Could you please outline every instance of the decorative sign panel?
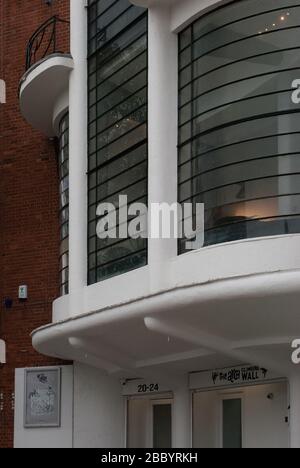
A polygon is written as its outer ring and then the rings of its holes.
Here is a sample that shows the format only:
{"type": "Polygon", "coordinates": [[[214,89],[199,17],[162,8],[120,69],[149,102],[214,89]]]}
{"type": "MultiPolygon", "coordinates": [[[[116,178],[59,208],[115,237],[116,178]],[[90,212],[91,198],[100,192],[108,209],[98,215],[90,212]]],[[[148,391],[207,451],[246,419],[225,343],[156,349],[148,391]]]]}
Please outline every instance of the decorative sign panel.
{"type": "Polygon", "coordinates": [[[248,386],[276,380],[281,380],[282,378],[265,368],[254,366],[241,366],[218,370],[214,370],[206,372],[201,372],[190,375],[190,389],[207,389],[237,386],[248,386]]]}
{"type": "Polygon", "coordinates": [[[25,385],[24,424],[24,428],[47,427],[60,427],[61,421],[60,413],[61,411],[60,399],[61,400],[61,368],[49,368],[47,369],[31,369],[25,370],[25,385]]]}

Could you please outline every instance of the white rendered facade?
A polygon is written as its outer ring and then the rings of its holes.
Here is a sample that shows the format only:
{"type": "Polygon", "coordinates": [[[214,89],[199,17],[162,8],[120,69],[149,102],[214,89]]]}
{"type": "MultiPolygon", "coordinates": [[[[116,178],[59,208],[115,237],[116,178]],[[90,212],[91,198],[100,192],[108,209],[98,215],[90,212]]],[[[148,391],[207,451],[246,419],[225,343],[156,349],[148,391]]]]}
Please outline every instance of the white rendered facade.
{"type": "MultiPolygon", "coordinates": [[[[153,402],[170,402],[172,409],[172,446],[190,448],[207,446],[222,447],[220,404],[228,399],[242,400],[243,446],[300,447],[300,368],[291,361],[291,343],[300,336],[299,304],[300,262],[300,234],[288,234],[243,240],[211,246],[178,256],[176,240],[148,239],[148,266],[89,286],[87,282],[87,145],[87,13],[85,0],[71,0],[71,56],[63,66],[69,68],[69,100],[63,88],[53,107],[59,115],[69,106],[70,148],[69,294],[58,299],[53,305],[53,323],[32,333],[33,345],[40,353],[74,361],[73,383],[68,382],[74,403],[74,413],[65,416],[66,425],[73,416],[73,424],[69,425],[66,445],[77,447],[100,447],[153,446],[151,423],[153,402]],[[231,386],[202,384],[201,373],[208,370],[249,368],[255,366],[268,370],[267,376],[253,376],[255,386],[248,378],[231,386]],[[133,434],[135,425],[139,423],[140,435],[133,434]]],[[[227,2],[208,0],[135,0],[134,3],[148,8],[148,203],[177,203],[178,70],[178,33],[197,18],[227,2]]],[[[16,446],[24,445],[22,430],[16,430],[16,446]]],[[[25,445],[35,445],[29,434],[25,445]]]]}

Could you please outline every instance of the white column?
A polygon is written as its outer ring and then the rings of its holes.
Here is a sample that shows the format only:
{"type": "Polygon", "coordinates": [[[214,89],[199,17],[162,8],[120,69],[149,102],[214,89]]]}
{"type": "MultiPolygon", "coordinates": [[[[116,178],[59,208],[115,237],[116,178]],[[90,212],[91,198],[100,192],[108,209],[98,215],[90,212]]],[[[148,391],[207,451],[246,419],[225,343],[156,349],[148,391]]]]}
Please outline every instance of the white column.
{"type": "Polygon", "coordinates": [[[188,382],[178,388],[174,392],[173,417],[173,448],[191,448],[191,426],[192,422],[191,413],[191,396],[188,387],[188,382]]]}
{"type": "MultiPolygon", "coordinates": [[[[148,47],[149,61],[149,146],[149,207],[154,203],[166,203],[171,204],[177,201],[177,119],[178,86],[177,71],[178,58],[177,35],[171,32],[170,15],[169,8],[162,6],[153,6],[149,11],[149,43],[148,47]]],[[[152,287],[158,286],[162,287],[165,279],[164,268],[168,260],[177,255],[177,240],[149,239],[149,263],[152,273],[152,287]]]]}
{"type": "Polygon", "coordinates": [[[70,129],[69,133],[70,167],[69,173],[70,181],[70,219],[69,252],[70,314],[81,312],[82,289],[87,283],[87,165],[87,12],[85,6],[86,0],[70,0],[71,30],[71,52],[74,62],[74,68],[70,76],[69,99],[69,109],[70,129]]]}
{"type": "Polygon", "coordinates": [[[291,448],[300,448],[300,374],[291,376],[289,381],[290,391],[290,438],[291,448]]]}

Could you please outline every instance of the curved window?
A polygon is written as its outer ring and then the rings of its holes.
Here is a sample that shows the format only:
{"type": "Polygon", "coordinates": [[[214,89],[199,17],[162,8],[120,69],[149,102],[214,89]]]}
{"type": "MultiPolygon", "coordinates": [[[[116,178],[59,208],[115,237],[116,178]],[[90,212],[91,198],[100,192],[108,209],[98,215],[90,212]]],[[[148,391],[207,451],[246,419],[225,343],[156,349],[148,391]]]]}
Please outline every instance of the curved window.
{"type": "MultiPolygon", "coordinates": [[[[246,0],[232,3],[202,17],[181,33],[179,39],[179,202],[205,203],[205,244],[209,245],[241,239],[300,232],[300,106],[292,102],[292,82],[300,76],[300,6],[291,0],[246,0]]],[[[184,251],[183,241],[180,245],[180,252],[184,251]]]]}
{"type": "MultiPolygon", "coordinates": [[[[89,271],[89,285],[147,265],[147,241],[143,239],[103,239],[96,237],[97,215],[97,208],[101,202],[115,205],[119,216],[119,196],[128,196],[128,204],[135,202],[147,203],[148,169],[147,124],[147,10],[132,5],[129,0],[89,0],[89,167],[88,171],[89,183],[89,230],[88,235],[89,271]]],[[[117,221],[117,230],[124,227],[126,222],[117,221]]]]}
{"type": "Polygon", "coordinates": [[[60,126],[59,149],[59,165],[60,187],[60,279],[61,295],[65,295],[69,293],[69,116],[67,113],[61,121],[60,126]]]}

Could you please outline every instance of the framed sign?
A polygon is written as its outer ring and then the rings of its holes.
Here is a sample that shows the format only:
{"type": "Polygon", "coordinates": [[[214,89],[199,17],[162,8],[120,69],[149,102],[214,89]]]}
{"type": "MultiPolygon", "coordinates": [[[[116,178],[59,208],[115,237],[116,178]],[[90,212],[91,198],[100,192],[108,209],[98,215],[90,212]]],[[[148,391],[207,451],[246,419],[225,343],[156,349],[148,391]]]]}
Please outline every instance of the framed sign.
{"type": "Polygon", "coordinates": [[[61,368],[52,367],[50,368],[38,368],[25,370],[25,385],[24,392],[25,396],[24,407],[24,428],[60,427],[61,423],[61,368]]]}

